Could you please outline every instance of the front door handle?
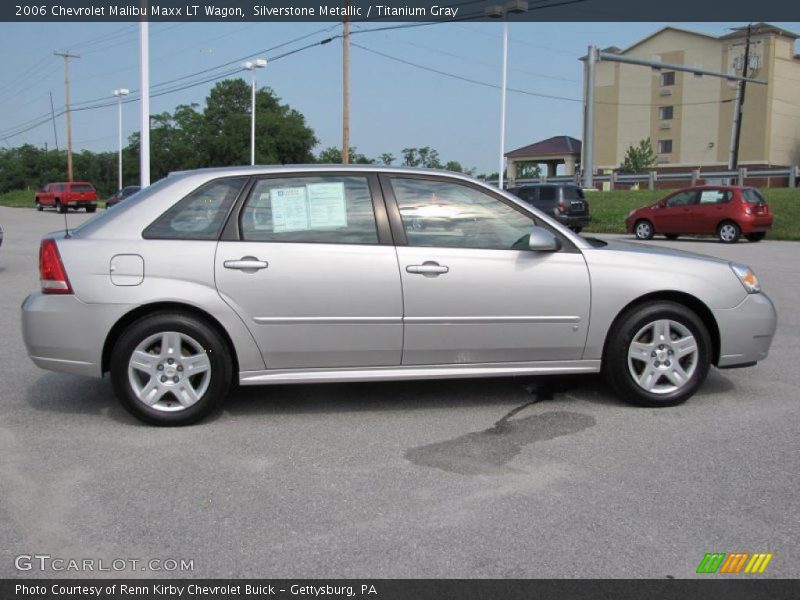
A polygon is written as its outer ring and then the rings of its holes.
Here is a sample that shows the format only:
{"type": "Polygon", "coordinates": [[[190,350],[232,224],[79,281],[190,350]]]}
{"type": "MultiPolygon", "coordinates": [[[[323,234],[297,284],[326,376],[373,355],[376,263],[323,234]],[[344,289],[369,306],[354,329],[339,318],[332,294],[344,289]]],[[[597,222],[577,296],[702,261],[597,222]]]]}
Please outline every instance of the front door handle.
{"type": "Polygon", "coordinates": [[[440,274],[449,273],[449,267],[440,264],[434,261],[426,261],[420,265],[409,265],[405,268],[407,272],[413,274],[421,274],[427,277],[435,277],[440,274]]]}
{"type": "Polygon", "coordinates": [[[260,260],[258,258],[250,256],[245,256],[238,260],[232,260],[224,261],[223,266],[228,269],[233,269],[254,272],[258,270],[268,268],[268,262],[260,260]]]}

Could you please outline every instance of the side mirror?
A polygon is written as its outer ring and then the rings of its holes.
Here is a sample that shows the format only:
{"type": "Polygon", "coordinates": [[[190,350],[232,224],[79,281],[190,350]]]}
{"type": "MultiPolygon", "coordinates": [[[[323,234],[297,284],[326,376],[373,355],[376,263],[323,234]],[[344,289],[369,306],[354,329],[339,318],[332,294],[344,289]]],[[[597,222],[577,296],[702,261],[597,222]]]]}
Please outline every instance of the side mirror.
{"type": "Polygon", "coordinates": [[[548,230],[538,226],[534,226],[529,237],[529,246],[530,250],[541,252],[554,252],[560,250],[562,246],[560,240],[552,233],[548,230]]]}

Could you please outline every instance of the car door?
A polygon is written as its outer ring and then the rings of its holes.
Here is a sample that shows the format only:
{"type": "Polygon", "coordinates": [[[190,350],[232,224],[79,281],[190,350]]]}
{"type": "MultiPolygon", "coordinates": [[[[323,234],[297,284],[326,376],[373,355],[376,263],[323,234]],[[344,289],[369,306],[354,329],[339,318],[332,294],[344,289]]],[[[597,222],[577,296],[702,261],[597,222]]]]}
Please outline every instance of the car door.
{"type": "Polygon", "coordinates": [[[697,233],[698,224],[692,216],[693,209],[697,199],[697,192],[694,190],[685,190],[672,195],[666,199],[663,207],[656,211],[654,216],[656,232],[665,234],[674,233],[697,233]]]}
{"type": "Polygon", "coordinates": [[[250,328],[269,369],[278,369],[400,365],[402,347],[402,294],[398,265],[376,176],[353,172],[340,173],[320,172],[267,176],[256,179],[227,226],[216,252],[215,269],[218,292],[250,328]]]}
{"type": "Polygon", "coordinates": [[[715,189],[703,189],[698,191],[698,202],[693,208],[691,215],[696,225],[696,229],[695,233],[702,234],[712,234],[716,233],[717,224],[723,219],[726,206],[731,197],[731,193],[727,190],[714,188],[715,189]]]}
{"type": "Polygon", "coordinates": [[[400,174],[380,177],[397,246],[404,301],[404,326],[403,365],[572,360],[580,358],[585,344],[590,305],[590,284],[587,266],[581,253],[565,237],[563,250],[556,252],[533,252],[528,247],[528,238],[535,218],[513,203],[474,184],[449,178],[400,174]],[[413,215],[426,211],[438,213],[440,225],[421,230],[413,228],[413,215]]]}

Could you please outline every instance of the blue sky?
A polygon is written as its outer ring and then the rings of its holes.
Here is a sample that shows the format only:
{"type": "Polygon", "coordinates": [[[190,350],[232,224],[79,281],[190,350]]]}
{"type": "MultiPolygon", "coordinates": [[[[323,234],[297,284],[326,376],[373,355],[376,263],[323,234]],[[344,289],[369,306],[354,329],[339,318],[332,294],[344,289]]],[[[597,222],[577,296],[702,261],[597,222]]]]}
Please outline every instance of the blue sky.
{"type": "MultiPolygon", "coordinates": [[[[387,151],[397,156],[407,146],[432,146],[443,160],[456,160],[483,173],[498,170],[500,91],[432,73],[352,47],[351,54],[351,143],[371,158],[387,151]]],[[[0,32],[0,116],[0,139],[12,128],[49,112],[51,91],[57,111],[64,103],[63,62],[51,52],[68,49],[82,57],[71,62],[72,102],[111,96],[111,90],[118,87],[138,88],[138,25],[121,23],[1,23],[0,32]]],[[[589,45],[625,47],[662,27],[664,23],[511,23],[508,87],[577,100],[582,96],[580,57],[589,45]]],[[[340,26],[328,23],[156,23],[151,25],[151,84],[155,84],[196,72],[325,28],[331,28],[271,54],[295,48],[340,32],[340,26]]],[[[438,70],[496,85],[500,83],[501,23],[453,23],[354,35],[353,43],[438,70]]],[[[303,113],[321,142],[317,149],[341,144],[341,42],[337,40],[275,62],[258,72],[259,84],[271,86],[282,100],[303,113]]],[[[581,103],[509,92],[506,150],[563,133],[580,138],[581,103]]],[[[116,106],[73,113],[74,149],[116,150],[116,106]]],[[[151,113],[170,111],[178,104],[196,102],[202,104],[213,82],[151,99],[151,113]]],[[[26,143],[54,146],[53,126],[48,123],[0,143],[10,147],[26,143]]],[[[742,23],[673,23],[681,27],[718,35],[742,23]]],[[[123,135],[138,129],[138,102],[124,106],[123,135]]],[[[58,145],[66,145],[64,116],[57,119],[58,145]]],[[[800,30],[799,23],[775,23],[790,30],[800,30]]],[[[374,26],[354,26],[354,32],[374,26]]]]}

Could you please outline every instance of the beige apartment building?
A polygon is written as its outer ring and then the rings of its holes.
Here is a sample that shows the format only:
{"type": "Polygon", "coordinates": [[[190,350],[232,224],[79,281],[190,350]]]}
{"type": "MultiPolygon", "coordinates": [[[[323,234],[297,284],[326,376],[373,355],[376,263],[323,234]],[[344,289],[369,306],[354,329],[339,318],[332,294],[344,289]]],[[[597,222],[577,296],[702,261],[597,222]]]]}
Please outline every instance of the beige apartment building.
{"type": "MultiPolygon", "coordinates": [[[[658,156],[659,171],[704,167],[727,167],[736,93],[736,85],[719,78],[604,61],[600,61],[596,68],[594,160],[597,171],[618,168],[628,148],[649,137],[658,156]]],[[[761,22],[752,28],[750,52],[750,76],[767,81],[767,85],[747,84],[746,89],[739,156],[740,167],[800,165],[800,57],[794,48],[798,34],[761,22]]],[[[608,48],[603,51],[667,63],[686,65],[741,75],[746,34],[743,29],[719,37],[667,26],[625,49],[608,48]]]]}

